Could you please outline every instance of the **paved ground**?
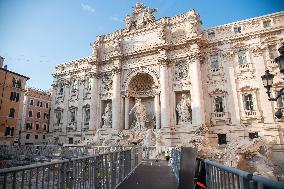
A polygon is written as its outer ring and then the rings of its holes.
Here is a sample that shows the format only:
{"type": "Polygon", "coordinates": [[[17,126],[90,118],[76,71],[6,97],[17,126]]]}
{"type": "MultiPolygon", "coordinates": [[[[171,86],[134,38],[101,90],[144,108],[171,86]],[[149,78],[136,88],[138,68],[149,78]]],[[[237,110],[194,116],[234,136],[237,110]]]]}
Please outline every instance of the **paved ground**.
{"type": "Polygon", "coordinates": [[[155,162],[154,160],[152,161],[146,161],[142,162],[142,164],[138,166],[134,173],[130,175],[130,177],[119,186],[118,189],[177,189],[177,182],[172,171],[170,166],[168,166],[166,161],[161,161],[155,162]]]}

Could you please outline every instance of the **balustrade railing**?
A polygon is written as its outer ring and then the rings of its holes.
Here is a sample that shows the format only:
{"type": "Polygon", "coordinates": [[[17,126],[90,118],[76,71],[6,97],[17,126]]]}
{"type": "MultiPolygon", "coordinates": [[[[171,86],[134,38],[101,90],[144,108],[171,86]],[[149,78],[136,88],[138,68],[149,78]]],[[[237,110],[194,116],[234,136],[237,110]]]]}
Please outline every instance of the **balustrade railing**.
{"type": "Polygon", "coordinates": [[[196,183],[201,181],[201,183],[208,189],[220,189],[218,188],[227,189],[284,189],[284,183],[278,182],[258,176],[254,176],[250,173],[234,168],[225,166],[221,164],[205,159],[197,158],[196,177],[196,183]]]}
{"type": "Polygon", "coordinates": [[[121,151],[116,151],[94,156],[90,156],[60,160],[55,160],[51,162],[35,164],[24,166],[2,169],[0,171],[0,189],[27,189],[25,188],[34,189],[40,188],[64,189],[82,189],[103,188],[110,189],[114,188],[126,178],[141,162],[141,148],[133,148],[121,151]]]}

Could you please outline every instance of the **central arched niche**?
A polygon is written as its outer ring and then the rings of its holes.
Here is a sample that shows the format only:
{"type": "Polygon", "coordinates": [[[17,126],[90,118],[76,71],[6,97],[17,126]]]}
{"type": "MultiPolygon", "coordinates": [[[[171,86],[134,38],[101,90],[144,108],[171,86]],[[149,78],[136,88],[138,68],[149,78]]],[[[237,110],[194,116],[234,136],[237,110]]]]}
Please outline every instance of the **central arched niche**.
{"type": "MultiPolygon", "coordinates": [[[[153,78],[150,74],[146,73],[138,73],[132,77],[129,83],[128,88],[129,106],[129,110],[131,110],[134,105],[137,98],[139,98],[142,100],[142,104],[145,105],[147,113],[147,117],[148,121],[146,123],[146,128],[154,128],[155,126],[155,116],[154,99],[155,93],[154,95],[155,83],[153,78]]],[[[136,120],[134,114],[130,114],[132,115],[129,115],[129,125],[131,128],[134,124],[136,120]]]]}

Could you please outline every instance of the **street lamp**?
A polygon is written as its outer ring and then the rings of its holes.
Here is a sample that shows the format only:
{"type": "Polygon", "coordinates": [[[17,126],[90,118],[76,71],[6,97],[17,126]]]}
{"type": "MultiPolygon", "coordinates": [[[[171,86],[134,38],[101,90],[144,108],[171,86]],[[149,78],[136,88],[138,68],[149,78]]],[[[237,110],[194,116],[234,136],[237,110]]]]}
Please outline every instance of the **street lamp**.
{"type": "MultiPolygon", "coordinates": [[[[266,93],[267,93],[269,98],[267,99],[270,101],[277,101],[283,94],[284,96],[284,88],[280,89],[279,93],[276,97],[272,98],[271,95],[271,89],[273,82],[274,75],[269,72],[269,70],[266,70],[264,75],[262,76],[261,76],[263,83],[263,84],[267,91],[266,93]]],[[[280,56],[275,58],[275,61],[278,65],[281,73],[284,75],[284,43],[282,43],[282,45],[278,50],[280,54],[280,56]]],[[[279,108],[275,113],[275,118],[276,116],[279,120],[283,116],[283,112],[280,110],[284,108],[279,108]]]]}

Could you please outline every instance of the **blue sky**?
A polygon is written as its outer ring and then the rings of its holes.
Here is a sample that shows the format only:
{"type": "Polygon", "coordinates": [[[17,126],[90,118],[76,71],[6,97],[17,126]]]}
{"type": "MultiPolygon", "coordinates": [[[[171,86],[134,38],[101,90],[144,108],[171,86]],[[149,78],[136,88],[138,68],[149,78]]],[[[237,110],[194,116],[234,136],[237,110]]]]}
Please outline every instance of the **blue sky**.
{"type": "MultiPolygon", "coordinates": [[[[97,35],[110,33],[120,28],[124,27],[123,19],[126,14],[130,14],[134,5],[138,1],[130,0],[46,0],[0,0],[0,56],[4,57],[9,70],[11,70],[29,76],[28,86],[39,88],[44,90],[50,88],[53,78],[51,74],[55,71],[55,65],[71,60],[91,55],[91,50],[89,44],[94,41],[97,35]]],[[[223,24],[276,12],[284,10],[284,0],[174,0],[146,0],[144,1],[139,1],[150,7],[157,8],[156,18],[167,16],[172,16],[184,12],[189,9],[194,9],[198,11],[203,22],[203,28],[208,28],[223,24]]]]}

